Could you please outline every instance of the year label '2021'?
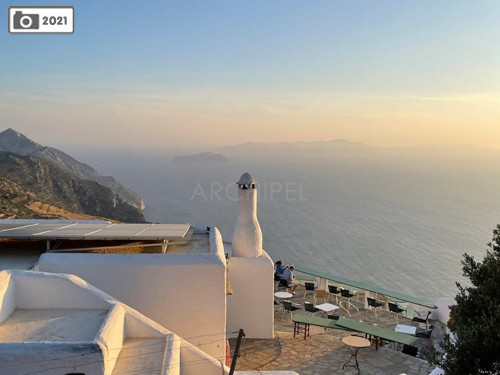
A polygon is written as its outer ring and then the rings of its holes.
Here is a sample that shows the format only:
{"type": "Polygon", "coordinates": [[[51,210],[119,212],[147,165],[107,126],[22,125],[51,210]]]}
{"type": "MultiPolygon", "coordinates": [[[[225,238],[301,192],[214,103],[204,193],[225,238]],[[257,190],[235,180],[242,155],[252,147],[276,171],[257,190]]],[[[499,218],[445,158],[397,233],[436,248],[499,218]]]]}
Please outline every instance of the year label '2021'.
{"type": "Polygon", "coordinates": [[[42,16],[42,21],[43,25],[67,25],[67,18],[65,15],[64,17],[58,16],[59,17],[51,16],[50,17],[44,16],[43,18],[42,16]]]}
{"type": "Polygon", "coordinates": [[[11,6],[9,9],[9,20],[8,25],[10,33],[43,33],[52,34],[56,33],[63,34],[72,34],[74,31],[74,25],[75,21],[74,8],[71,6],[40,6],[36,7],[28,6],[11,6]]]}

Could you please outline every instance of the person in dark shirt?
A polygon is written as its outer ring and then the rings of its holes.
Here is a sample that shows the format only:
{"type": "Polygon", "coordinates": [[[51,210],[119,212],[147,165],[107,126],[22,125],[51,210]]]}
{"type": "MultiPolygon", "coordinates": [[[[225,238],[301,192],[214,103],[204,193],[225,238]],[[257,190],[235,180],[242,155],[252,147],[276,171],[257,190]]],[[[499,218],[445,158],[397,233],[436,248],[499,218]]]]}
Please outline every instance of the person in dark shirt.
{"type": "Polygon", "coordinates": [[[275,270],[274,277],[275,281],[277,281],[281,280],[283,275],[284,269],[280,260],[278,260],[275,264],[275,270]]]}

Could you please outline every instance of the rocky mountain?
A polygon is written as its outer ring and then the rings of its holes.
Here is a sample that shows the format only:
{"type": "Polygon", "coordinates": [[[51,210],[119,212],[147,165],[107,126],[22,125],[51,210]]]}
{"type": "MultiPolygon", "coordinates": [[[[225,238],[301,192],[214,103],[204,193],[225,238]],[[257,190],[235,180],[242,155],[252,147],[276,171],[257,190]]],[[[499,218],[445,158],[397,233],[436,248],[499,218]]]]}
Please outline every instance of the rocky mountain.
{"type": "Polygon", "coordinates": [[[100,220],[106,218],[97,217],[77,212],[67,210],[61,207],[56,206],[40,201],[35,194],[26,191],[19,185],[9,180],[0,177],[0,219],[32,219],[36,218],[51,219],[57,218],[76,220],[100,220]]]}
{"type": "Polygon", "coordinates": [[[0,177],[0,210],[1,212],[0,219],[11,218],[32,218],[37,214],[27,208],[28,204],[36,200],[36,197],[32,194],[26,191],[19,185],[9,180],[0,177]]]}
{"type": "Polygon", "coordinates": [[[191,163],[195,162],[212,163],[226,162],[229,160],[223,155],[218,153],[210,152],[205,152],[191,155],[183,155],[174,157],[172,161],[176,163],[191,163]]]}
{"type": "Polygon", "coordinates": [[[40,145],[13,129],[10,128],[0,133],[0,151],[10,152],[20,155],[35,156],[52,162],[60,168],[80,178],[94,181],[107,187],[120,196],[122,200],[141,210],[144,210],[144,202],[139,194],[122,184],[111,176],[104,176],[98,173],[95,169],[88,165],[80,162],[64,152],[54,148],[40,145]]]}
{"type": "Polygon", "coordinates": [[[110,189],[94,181],[83,179],[69,172],[53,162],[39,157],[22,155],[6,152],[0,152],[0,180],[1,208],[0,212],[1,216],[32,217],[44,217],[44,210],[49,214],[51,210],[46,206],[58,207],[66,211],[122,221],[127,222],[145,222],[142,211],[125,201],[110,189]]]}

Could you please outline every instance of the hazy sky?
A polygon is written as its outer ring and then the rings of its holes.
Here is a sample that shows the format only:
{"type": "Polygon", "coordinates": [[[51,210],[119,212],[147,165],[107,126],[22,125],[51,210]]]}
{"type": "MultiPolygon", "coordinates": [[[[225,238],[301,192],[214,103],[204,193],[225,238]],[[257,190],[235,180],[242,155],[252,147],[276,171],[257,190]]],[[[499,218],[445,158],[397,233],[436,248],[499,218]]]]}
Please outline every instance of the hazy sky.
{"type": "Polygon", "coordinates": [[[366,0],[253,0],[103,1],[53,2],[30,0],[29,5],[71,5],[75,6],[75,33],[71,35],[12,35],[7,32],[7,8],[13,5],[28,5],[17,1],[3,2],[0,39],[0,116],[3,128],[12,127],[41,143],[61,147],[65,145],[115,145],[121,147],[189,147],[207,149],[215,146],[252,141],[280,141],[323,140],[342,138],[374,145],[397,146],[427,143],[461,143],[500,148],[500,1],[420,0],[366,0]]]}

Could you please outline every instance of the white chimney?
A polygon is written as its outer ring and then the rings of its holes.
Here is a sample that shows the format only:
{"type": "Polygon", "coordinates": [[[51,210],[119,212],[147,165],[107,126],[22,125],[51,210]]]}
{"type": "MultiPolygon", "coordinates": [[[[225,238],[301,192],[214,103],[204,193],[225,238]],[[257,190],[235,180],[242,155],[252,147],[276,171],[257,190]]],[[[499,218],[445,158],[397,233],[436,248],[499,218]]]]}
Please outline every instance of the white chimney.
{"type": "Polygon", "coordinates": [[[232,255],[240,257],[258,257],[262,255],[262,232],[257,217],[257,194],[256,185],[257,181],[248,173],[244,173],[237,182],[238,188],[238,218],[233,232],[232,245],[232,255]]]}

